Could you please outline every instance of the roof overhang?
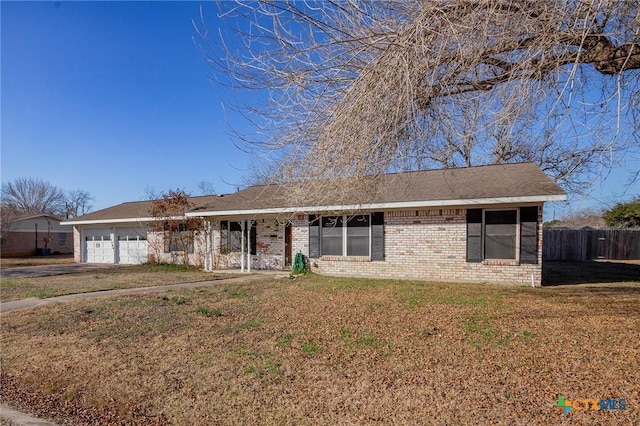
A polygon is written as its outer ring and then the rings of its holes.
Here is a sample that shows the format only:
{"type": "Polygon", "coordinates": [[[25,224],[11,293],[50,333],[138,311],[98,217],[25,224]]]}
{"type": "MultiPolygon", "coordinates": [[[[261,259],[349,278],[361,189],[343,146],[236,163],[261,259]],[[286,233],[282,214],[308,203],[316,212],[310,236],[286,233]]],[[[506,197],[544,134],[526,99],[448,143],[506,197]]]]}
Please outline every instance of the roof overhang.
{"type": "Polygon", "coordinates": [[[61,225],[74,225],[72,226],[81,225],[113,224],[122,223],[138,223],[159,221],[168,220],[178,220],[184,218],[180,216],[176,216],[174,217],[169,217],[163,218],[151,217],[129,218],[105,219],[83,220],[75,221],[61,222],[61,225]]]}
{"type": "Polygon", "coordinates": [[[510,197],[484,198],[456,200],[440,200],[418,201],[341,205],[309,206],[310,207],[284,208],[246,209],[231,210],[186,212],[186,216],[191,217],[218,216],[246,215],[269,214],[304,213],[312,213],[326,211],[346,211],[369,210],[385,210],[415,208],[436,207],[463,207],[488,205],[511,204],[538,203],[553,201],[562,201],[566,200],[566,194],[551,195],[510,197]]]}

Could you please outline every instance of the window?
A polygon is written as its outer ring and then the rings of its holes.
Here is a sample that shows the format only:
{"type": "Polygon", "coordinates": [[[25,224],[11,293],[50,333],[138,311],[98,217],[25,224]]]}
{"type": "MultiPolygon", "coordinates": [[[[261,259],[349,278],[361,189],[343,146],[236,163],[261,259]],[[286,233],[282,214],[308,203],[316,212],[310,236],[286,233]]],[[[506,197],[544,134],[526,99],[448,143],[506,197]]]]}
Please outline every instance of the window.
{"type": "Polygon", "coordinates": [[[110,235],[104,235],[102,236],[86,236],[85,239],[87,241],[110,241],[111,238],[110,235]]]}
{"type": "Polygon", "coordinates": [[[238,222],[229,222],[229,230],[227,243],[229,252],[240,252],[242,245],[242,233],[241,224],[238,222]]]}
{"type": "Polygon", "coordinates": [[[188,231],[173,231],[165,236],[165,244],[164,251],[165,253],[178,252],[186,252],[190,254],[194,253],[193,233],[188,231]]]}
{"type": "Polygon", "coordinates": [[[484,212],[484,259],[516,259],[517,223],[517,210],[488,210],[484,212]]]}
{"type": "Polygon", "coordinates": [[[146,237],[141,235],[119,235],[118,238],[119,241],[145,241],[146,239],[146,237]]]}
{"type": "Polygon", "coordinates": [[[66,247],[66,233],[59,233],[58,236],[58,243],[59,247],[66,247]]]}
{"type": "Polygon", "coordinates": [[[322,251],[323,255],[329,255],[342,256],[343,252],[343,220],[342,216],[334,216],[332,217],[322,217],[322,239],[321,237],[322,251]]]}
{"type": "MultiPolygon", "coordinates": [[[[221,221],[221,244],[224,245],[224,238],[226,233],[226,247],[228,252],[241,252],[242,248],[242,227],[240,222],[234,221],[225,221],[221,221]]],[[[244,235],[246,244],[250,237],[250,245],[251,255],[257,255],[257,227],[255,222],[251,221],[251,227],[245,226],[245,231],[244,235]]]]}
{"type": "Polygon", "coordinates": [[[370,215],[357,215],[359,216],[354,216],[348,219],[347,226],[347,256],[369,256],[370,239],[369,241],[370,231],[369,232],[370,223],[370,215]]]}
{"type": "Polygon", "coordinates": [[[384,261],[384,212],[372,212],[374,213],[350,216],[345,215],[320,217],[315,215],[309,215],[309,258],[318,258],[322,256],[369,257],[371,261],[384,261]]]}
{"type": "Polygon", "coordinates": [[[538,263],[538,206],[515,209],[494,210],[472,209],[467,209],[467,262],[481,262],[485,260],[513,260],[522,263],[538,263]]]}
{"type": "Polygon", "coordinates": [[[370,214],[365,215],[345,216],[329,216],[321,218],[322,225],[321,240],[322,255],[337,256],[369,256],[370,250],[370,214]]]}

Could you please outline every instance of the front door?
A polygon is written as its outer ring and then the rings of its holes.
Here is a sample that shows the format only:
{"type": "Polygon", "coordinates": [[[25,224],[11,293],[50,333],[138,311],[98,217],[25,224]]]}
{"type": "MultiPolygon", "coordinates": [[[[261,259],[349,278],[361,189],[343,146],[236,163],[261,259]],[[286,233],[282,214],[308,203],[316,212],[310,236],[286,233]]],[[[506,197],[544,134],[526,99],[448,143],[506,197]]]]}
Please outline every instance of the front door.
{"type": "Polygon", "coordinates": [[[285,266],[289,266],[292,265],[292,228],[290,223],[287,223],[285,227],[285,266]]]}

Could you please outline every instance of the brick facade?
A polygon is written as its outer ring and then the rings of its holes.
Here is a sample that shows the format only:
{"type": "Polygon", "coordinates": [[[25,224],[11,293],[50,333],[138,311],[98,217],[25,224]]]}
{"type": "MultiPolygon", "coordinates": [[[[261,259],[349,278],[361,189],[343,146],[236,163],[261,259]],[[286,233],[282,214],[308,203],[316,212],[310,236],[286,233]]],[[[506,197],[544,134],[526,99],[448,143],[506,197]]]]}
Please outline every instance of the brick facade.
{"type": "MultiPolygon", "coordinates": [[[[318,259],[310,259],[310,264],[313,271],[321,274],[343,276],[413,279],[436,281],[496,283],[522,285],[541,285],[542,265],[542,209],[539,207],[538,230],[538,264],[519,264],[514,261],[485,261],[478,263],[466,262],[466,209],[440,209],[385,212],[385,254],[384,261],[372,261],[366,257],[346,257],[324,256],[318,259]]],[[[299,226],[299,234],[302,239],[306,235],[306,249],[303,253],[308,254],[308,232],[304,233],[304,226],[299,226]]]]}
{"type": "Polygon", "coordinates": [[[187,253],[180,251],[165,253],[164,232],[148,232],[147,236],[148,246],[148,254],[150,261],[165,263],[184,263],[204,269],[205,264],[206,244],[206,233],[203,231],[198,231],[194,233],[193,242],[194,248],[193,253],[187,253]]]}
{"type": "Polygon", "coordinates": [[[77,226],[73,226],[74,256],[74,262],[82,262],[83,250],[83,242],[81,236],[81,229],[77,226]]]}
{"type": "MultiPolygon", "coordinates": [[[[284,243],[286,218],[270,217],[265,217],[255,220],[256,226],[256,255],[251,255],[251,269],[274,269],[276,270],[284,268],[284,243]]],[[[212,263],[212,269],[237,268],[241,268],[241,256],[240,252],[229,252],[228,247],[228,231],[221,231],[220,226],[220,220],[215,220],[210,222],[211,230],[212,252],[211,251],[212,263]]],[[[231,219],[228,221],[232,222],[235,220],[231,219]]]]}
{"type": "MultiPolygon", "coordinates": [[[[498,283],[522,285],[540,285],[542,272],[542,207],[538,207],[538,264],[519,264],[515,261],[486,261],[475,263],[466,261],[467,228],[465,209],[431,209],[396,211],[389,211],[384,213],[384,261],[371,261],[369,257],[355,257],[323,256],[317,259],[309,259],[309,265],[314,272],[326,275],[413,279],[436,281],[498,283]]],[[[252,269],[282,269],[284,265],[284,219],[278,227],[274,223],[274,217],[257,219],[257,255],[252,256],[252,269]]],[[[215,268],[240,268],[240,253],[226,253],[224,235],[219,228],[219,220],[211,223],[214,258],[220,256],[213,263],[215,268]]],[[[309,257],[309,228],[307,215],[295,215],[288,219],[292,227],[292,254],[301,253],[309,257]]]]}

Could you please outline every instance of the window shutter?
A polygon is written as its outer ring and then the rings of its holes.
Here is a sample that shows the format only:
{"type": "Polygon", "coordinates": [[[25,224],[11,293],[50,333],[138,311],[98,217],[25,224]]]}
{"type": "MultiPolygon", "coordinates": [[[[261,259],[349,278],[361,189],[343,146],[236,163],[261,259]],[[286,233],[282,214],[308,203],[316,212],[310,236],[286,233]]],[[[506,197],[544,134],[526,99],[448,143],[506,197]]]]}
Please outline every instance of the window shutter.
{"type": "Polygon", "coordinates": [[[482,209],[467,209],[467,262],[482,262],[482,209]]]}
{"type": "Polygon", "coordinates": [[[522,207],[520,210],[520,217],[521,227],[520,234],[521,238],[520,245],[520,262],[523,263],[534,264],[538,263],[538,207],[522,207]]]}
{"type": "Polygon", "coordinates": [[[319,258],[321,253],[320,248],[320,222],[319,218],[315,215],[309,215],[309,258],[319,258]]]}
{"type": "Polygon", "coordinates": [[[257,255],[257,223],[254,221],[248,221],[248,225],[250,226],[249,236],[250,234],[250,251],[251,255],[257,255]]]}
{"type": "Polygon", "coordinates": [[[376,212],[371,214],[371,261],[380,261],[384,260],[384,212],[376,212]]]}

